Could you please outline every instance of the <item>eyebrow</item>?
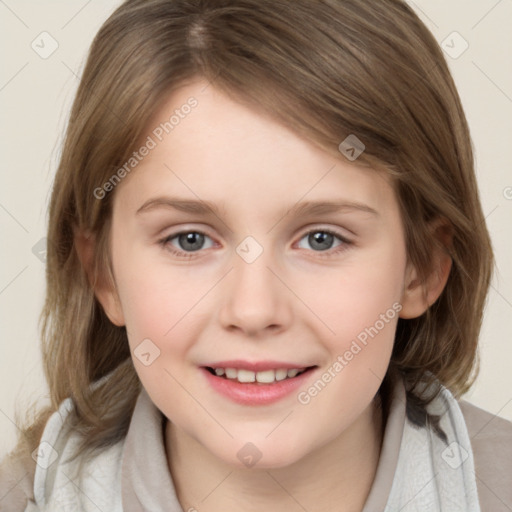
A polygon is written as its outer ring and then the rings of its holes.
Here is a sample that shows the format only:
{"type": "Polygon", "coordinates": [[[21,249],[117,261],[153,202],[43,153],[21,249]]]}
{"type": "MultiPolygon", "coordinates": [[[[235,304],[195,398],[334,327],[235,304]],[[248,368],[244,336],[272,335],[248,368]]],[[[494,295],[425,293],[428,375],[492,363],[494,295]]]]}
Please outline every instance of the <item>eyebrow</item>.
{"type": "MultiPolygon", "coordinates": [[[[328,214],[346,211],[358,211],[368,213],[379,216],[379,213],[373,208],[365,204],[353,201],[337,200],[333,201],[311,201],[299,202],[289,208],[282,211],[281,215],[303,216],[328,214]]],[[[163,196],[150,199],[143,204],[136,212],[137,215],[159,208],[169,208],[181,211],[187,213],[202,215],[213,215],[217,216],[221,215],[219,207],[213,203],[203,200],[188,200],[172,197],[166,197],[163,196]]]]}

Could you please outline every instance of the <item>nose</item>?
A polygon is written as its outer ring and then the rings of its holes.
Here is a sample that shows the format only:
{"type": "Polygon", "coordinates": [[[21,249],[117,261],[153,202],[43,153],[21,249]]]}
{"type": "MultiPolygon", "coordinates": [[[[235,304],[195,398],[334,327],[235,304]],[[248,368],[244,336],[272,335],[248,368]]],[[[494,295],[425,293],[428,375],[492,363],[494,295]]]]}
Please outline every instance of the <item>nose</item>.
{"type": "Polygon", "coordinates": [[[222,292],[223,297],[219,313],[219,319],[223,328],[230,331],[238,331],[252,337],[262,336],[271,332],[275,334],[286,329],[290,324],[292,317],[290,292],[276,274],[280,273],[275,269],[270,256],[265,250],[257,259],[250,264],[235,253],[233,257],[233,269],[226,278],[222,292]]]}

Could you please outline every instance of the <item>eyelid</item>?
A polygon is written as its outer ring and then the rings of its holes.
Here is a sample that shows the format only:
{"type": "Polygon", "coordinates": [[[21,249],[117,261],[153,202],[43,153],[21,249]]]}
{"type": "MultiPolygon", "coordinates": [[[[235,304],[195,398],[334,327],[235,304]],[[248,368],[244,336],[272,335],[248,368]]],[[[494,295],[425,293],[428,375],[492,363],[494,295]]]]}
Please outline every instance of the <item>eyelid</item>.
{"type": "MultiPolygon", "coordinates": [[[[294,237],[300,236],[299,240],[305,236],[313,232],[325,232],[333,235],[348,243],[354,243],[350,235],[348,236],[339,230],[342,228],[334,228],[329,226],[318,224],[313,224],[302,228],[294,237]]],[[[166,239],[173,238],[180,235],[192,232],[201,234],[209,237],[213,240],[215,240],[215,236],[213,236],[208,228],[202,227],[197,228],[186,224],[185,226],[176,231],[159,237],[161,239],[166,239]]],[[[356,234],[346,228],[344,229],[353,236],[356,234]]]]}
{"type": "Polygon", "coordinates": [[[172,238],[182,234],[191,233],[200,233],[213,239],[217,238],[213,234],[213,230],[212,230],[204,225],[181,224],[178,228],[177,226],[171,227],[167,226],[166,228],[160,230],[160,234],[157,235],[160,239],[165,238],[172,238]]]}
{"type": "Polygon", "coordinates": [[[348,243],[352,243],[354,242],[353,238],[357,235],[350,230],[346,228],[336,227],[332,227],[328,225],[316,224],[312,224],[304,228],[299,231],[301,240],[305,235],[316,232],[324,232],[329,233],[339,238],[343,241],[348,243]]]}
{"type": "Polygon", "coordinates": [[[313,227],[302,233],[297,242],[298,243],[307,236],[312,233],[322,232],[323,233],[328,233],[339,240],[340,244],[324,251],[317,251],[300,248],[299,249],[313,254],[317,257],[325,258],[334,257],[354,246],[354,241],[344,235],[337,230],[332,228],[320,227],[313,227]]]}
{"type": "Polygon", "coordinates": [[[207,233],[205,231],[192,229],[192,230],[188,229],[186,230],[182,230],[175,233],[172,233],[163,237],[163,240],[171,240],[176,238],[182,235],[191,234],[189,233],[199,234],[205,237],[205,238],[209,238],[215,245],[215,238],[211,236],[207,233]]]}
{"type": "Polygon", "coordinates": [[[181,258],[187,258],[196,257],[201,254],[205,252],[205,249],[201,249],[197,251],[191,251],[189,252],[180,250],[171,245],[170,242],[173,239],[185,234],[192,233],[200,234],[212,240],[214,248],[219,243],[215,241],[215,238],[209,235],[206,231],[202,229],[187,228],[183,228],[175,232],[172,232],[163,236],[158,239],[157,243],[167,250],[171,253],[181,258]]]}
{"type": "MultiPolygon", "coordinates": [[[[300,236],[295,243],[299,243],[302,239],[312,233],[320,232],[327,233],[338,239],[341,243],[333,248],[328,249],[324,251],[317,251],[300,248],[300,249],[309,253],[315,254],[315,257],[325,258],[334,257],[347,250],[354,245],[354,241],[344,235],[337,229],[329,227],[317,225],[311,225],[305,231],[301,231],[300,236]]],[[[213,241],[213,246],[218,245],[214,237],[210,236],[207,231],[201,228],[196,229],[191,227],[183,227],[177,231],[170,233],[158,239],[158,244],[179,259],[189,259],[202,257],[206,249],[199,249],[196,251],[183,251],[176,248],[170,244],[170,240],[184,234],[193,233],[200,234],[209,238],[213,241]]],[[[208,250],[214,247],[209,247],[208,250]]]]}

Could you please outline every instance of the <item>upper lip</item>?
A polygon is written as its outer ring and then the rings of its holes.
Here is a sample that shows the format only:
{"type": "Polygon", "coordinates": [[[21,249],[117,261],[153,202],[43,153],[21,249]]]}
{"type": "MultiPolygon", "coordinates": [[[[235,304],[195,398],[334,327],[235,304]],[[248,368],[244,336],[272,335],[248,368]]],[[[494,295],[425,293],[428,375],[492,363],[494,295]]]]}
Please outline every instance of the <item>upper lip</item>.
{"type": "Polygon", "coordinates": [[[279,361],[262,361],[252,362],[241,360],[230,360],[228,361],[221,361],[204,365],[204,367],[217,368],[232,368],[252,371],[256,372],[277,369],[301,369],[310,367],[315,365],[302,364],[279,361]]]}

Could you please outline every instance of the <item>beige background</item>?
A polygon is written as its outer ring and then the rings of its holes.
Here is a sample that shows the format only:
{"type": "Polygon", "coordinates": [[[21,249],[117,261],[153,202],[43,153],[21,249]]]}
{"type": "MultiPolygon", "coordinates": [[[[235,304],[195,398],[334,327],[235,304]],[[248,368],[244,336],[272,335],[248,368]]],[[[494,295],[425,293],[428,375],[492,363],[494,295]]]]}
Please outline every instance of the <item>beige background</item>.
{"type": "MultiPolygon", "coordinates": [[[[46,211],[61,140],[69,109],[88,47],[101,24],[120,2],[111,0],[55,0],[42,2],[23,0],[1,0],[0,5],[0,37],[3,49],[3,63],[0,70],[1,144],[0,222],[2,235],[0,277],[1,344],[0,361],[0,456],[13,444],[16,429],[14,418],[15,402],[22,410],[29,399],[45,400],[47,390],[40,365],[38,319],[44,296],[44,265],[37,255],[37,244],[45,235],[46,211]],[[59,47],[44,60],[31,46],[34,40],[40,53],[51,51],[52,37],[59,47]],[[46,31],[52,36],[39,36],[46,31]]],[[[452,55],[447,57],[464,104],[473,137],[481,196],[497,258],[497,269],[490,295],[481,337],[481,373],[475,386],[465,398],[476,405],[512,420],[512,252],[510,221],[512,217],[512,72],[511,68],[512,38],[509,23],[512,18],[512,2],[508,0],[418,0],[409,2],[439,41],[452,55]]]]}

